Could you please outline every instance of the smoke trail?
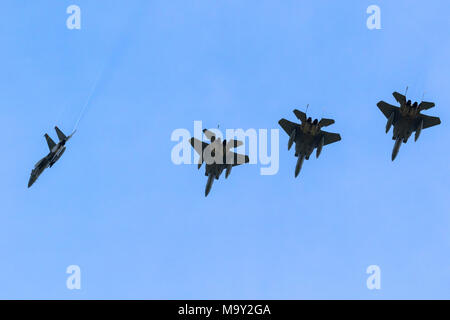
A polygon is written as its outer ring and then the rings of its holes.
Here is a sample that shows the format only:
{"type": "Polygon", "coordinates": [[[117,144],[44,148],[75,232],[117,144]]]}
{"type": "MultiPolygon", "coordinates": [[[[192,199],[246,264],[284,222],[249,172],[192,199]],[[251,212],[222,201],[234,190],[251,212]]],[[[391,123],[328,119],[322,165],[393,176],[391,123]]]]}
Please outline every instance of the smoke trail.
{"type": "Polygon", "coordinates": [[[104,72],[105,67],[103,67],[100,71],[93,85],[86,101],[83,107],[80,112],[79,116],[74,127],[73,131],[75,131],[78,127],[80,122],[84,115],[86,110],[89,105],[96,90],[99,82],[104,72]]]}
{"type": "Polygon", "coordinates": [[[109,57],[104,60],[104,64],[99,73],[94,83],[87,99],[82,109],[74,127],[74,131],[77,129],[96,91],[100,81],[105,74],[106,70],[106,79],[110,78],[113,67],[123,55],[125,50],[129,47],[130,43],[135,36],[132,31],[136,29],[143,21],[144,15],[149,4],[150,3],[146,1],[142,1],[135,11],[136,15],[135,14],[134,19],[127,19],[128,25],[127,25],[123,34],[118,40],[116,45],[113,48],[109,57]]]}

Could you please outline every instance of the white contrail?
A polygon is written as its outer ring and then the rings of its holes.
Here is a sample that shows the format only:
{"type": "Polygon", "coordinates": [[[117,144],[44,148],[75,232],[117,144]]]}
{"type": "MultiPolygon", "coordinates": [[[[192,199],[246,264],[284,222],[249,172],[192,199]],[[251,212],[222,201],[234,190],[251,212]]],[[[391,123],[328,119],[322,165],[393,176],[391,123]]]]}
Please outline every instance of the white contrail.
{"type": "MultiPolygon", "coordinates": [[[[124,40],[128,43],[131,41],[130,32],[125,32],[124,34],[116,46],[114,51],[113,49],[109,59],[105,59],[103,67],[100,71],[98,76],[93,85],[90,93],[87,99],[85,104],[82,109],[74,127],[74,131],[78,128],[79,124],[83,117],[89,105],[101,79],[104,73],[109,71],[114,63],[114,59],[117,60],[118,58],[118,54],[123,54],[123,50],[127,48],[127,45],[123,45],[122,41],[124,40]]],[[[147,5],[151,2],[141,0],[143,1],[141,2],[146,4],[144,5],[140,5],[137,9],[137,13],[141,15],[134,19],[131,24],[131,20],[127,20],[129,24],[127,30],[128,31],[131,27],[136,29],[136,26],[141,24],[144,17],[145,10],[143,10],[143,6],[147,5]]]]}
{"type": "Polygon", "coordinates": [[[104,69],[105,68],[102,68],[97,77],[92,87],[89,95],[81,111],[77,121],[74,127],[73,131],[75,131],[77,129],[80,122],[86,110],[89,105],[92,98],[95,92],[102,75],[103,75],[104,69]]]}

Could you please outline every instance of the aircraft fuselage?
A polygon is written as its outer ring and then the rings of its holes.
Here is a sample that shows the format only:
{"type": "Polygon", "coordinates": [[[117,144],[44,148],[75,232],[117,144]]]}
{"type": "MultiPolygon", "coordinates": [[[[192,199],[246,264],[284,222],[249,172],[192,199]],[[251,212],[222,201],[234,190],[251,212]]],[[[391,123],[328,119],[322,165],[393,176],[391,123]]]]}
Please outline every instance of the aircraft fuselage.
{"type": "Polygon", "coordinates": [[[393,136],[393,140],[401,139],[404,143],[406,143],[411,135],[416,129],[417,123],[418,122],[417,117],[401,116],[394,124],[393,136]]]}
{"type": "Polygon", "coordinates": [[[419,122],[418,117],[420,114],[420,110],[418,106],[417,102],[413,104],[409,101],[407,103],[401,104],[399,113],[397,113],[399,119],[395,119],[393,123],[394,128],[393,133],[393,140],[402,140],[405,144],[411,135],[417,128],[419,122]]]}
{"type": "Polygon", "coordinates": [[[321,138],[320,129],[319,130],[311,133],[306,133],[304,132],[296,138],[295,142],[296,142],[295,156],[298,157],[296,166],[295,171],[295,177],[297,177],[301,170],[304,160],[309,160],[309,158],[312,153],[317,146],[318,142],[321,138]]]}
{"type": "Polygon", "coordinates": [[[65,145],[65,141],[60,141],[59,143],[54,146],[49,154],[38,162],[33,169],[28,183],[28,188],[31,187],[43,172],[46,168],[52,167],[60,158],[65,151],[66,149],[65,145]]]}
{"type": "Polygon", "coordinates": [[[31,174],[28,184],[28,188],[30,188],[42,173],[44,170],[50,166],[50,163],[49,158],[50,154],[40,160],[35,166],[32,171],[31,174]]]}
{"type": "Polygon", "coordinates": [[[216,179],[216,180],[219,179],[220,176],[223,171],[226,167],[227,166],[223,164],[219,164],[213,163],[215,164],[207,164],[206,167],[205,172],[205,176],[208,176],[212,174],[216,179]]]}
{"type": "Polygon", "coordinates": [[[65,152],[66,148],[64,145],[64,143],[60,142],[54,148],[50,154],[51,156],[50,165],[48,166],[52,167],[60,158],[63,154],[65,152]]]}
{"type": "Polygon", "coordinates": [[[297,137],[295,141],[296,145],[295,150],[295,156],[298,157],[302,155],[304,155],[307,160],[308,160],[311,154],[315,148],[317,144],[317,142],[319,135],[315,134],[316,135],[306,134],[304,133],[297,137]]]}
{"type": "Polygon", "coordinates": [[[221,174],[226,167],[226,165],[224,164],[218,164],[214,163],[212,164],[206,164],[205,169],[205,176],[208,176],[207,185],[206,183],[205,191],[205,195],[206,197],[209,193],[213,184],[214,180],[218,180],[221,174]]]}

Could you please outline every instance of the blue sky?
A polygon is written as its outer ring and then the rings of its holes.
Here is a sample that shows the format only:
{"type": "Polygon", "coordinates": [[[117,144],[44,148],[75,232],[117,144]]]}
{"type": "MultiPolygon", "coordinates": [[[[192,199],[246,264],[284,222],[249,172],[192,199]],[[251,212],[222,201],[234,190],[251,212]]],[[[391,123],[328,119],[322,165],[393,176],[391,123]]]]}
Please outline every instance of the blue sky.
{"type": "Polygon", "coordinates": [[[448,146],[450,50],[449,1],[145,1],[8,1],[2,4],[0,24],[2,71],[0,75],[1,98],[0,125],[3,148],[0,169],[0,255],[0,298],[41,299],[311,299],[450,298],[450,238],[448,146]],[[342,134],[342,142],[325,147],[320,158],[306,161],[298,179],[294,179],[295,157],[286,148],[288,137],[280,131],[280,170],[275,176],[260,176],[259,164],[235,168],[227,181],[221,178],[208,197],[204,198],[205,175],[192,166],[171,163],[171,132],[179,127],[193,130],[193,120],[202,120],[206,127],[276,129],[279,118],[295,119],[291,111],[309,105],[310,116],[335,118],[337,123],[328,129],[342,134]],[[394,164],[390,160],[393,141],[384,133],[385,119],[375,104],[381,99],[393,104],[392,91],[403,91],[408,84],[411,99],[435,101],[437,107],[425,113],[441,117],[442,125],[424,131],[417,143],[404,144],[394,164]],[[97,77],[98,85],[66,153],[54,167],[46,171],[31,189],[26,188],[32,166],[48,152],[43,133],[56,137],[52,127],[56,124],[67,134],[72,130],[97,77]],[[82,289],[78,291],[66,289],[66,267],[73,264],[81,266],[82,289]],[[366,268],[373,263],[381,268],[381,291],[371,291],[366,288],[366,268]],[[81,30],[66,29],[66,8],[73,3],[81,6],[81,30]],[[366,8],[372,4],[380,5],[382,30],[368,30],[366,8]]]}

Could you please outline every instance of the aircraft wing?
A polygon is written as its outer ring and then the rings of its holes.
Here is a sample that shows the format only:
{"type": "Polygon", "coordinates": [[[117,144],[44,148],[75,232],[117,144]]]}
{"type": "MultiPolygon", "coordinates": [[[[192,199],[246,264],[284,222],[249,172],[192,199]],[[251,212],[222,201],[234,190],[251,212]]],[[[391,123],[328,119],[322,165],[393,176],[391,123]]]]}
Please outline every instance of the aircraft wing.
{"type": "Polygon", "coordinates": [[[44,136],[46,140],[50,151],[52,151],[52,150],[55,146],[56,145],[54,141],[51,139],[52,138],[47,135],[49,134],[45,134],[44,136]]]}
{"type": "Polygon", "coordinates": [[[205,142],[203,142],[195,138],[191,138],[190,141],[190,143],[191,145],[200,156],[203,156],[203,152],[205,149],[205,148],[209,146],[209,144],[205,142]]]}
{"type": "Polygon", "coordinates": [[[397,102],[401,104],[405,104],[406,102],[406,97],[403,95],[397,92],[394,92],[393,95],[397,102]]]}
{"type": "MultiPolygon", "coordinates": [[[[298,127],[299,127],[299,125],[290,121],[287,120],[283,118],[278,122],[279,124],[289,136],[291,135],[292,131],[298,127]]],[[[299,132],[302,130],[298,130],[299,132]]]]}
{"type": "Polygon", "coordinates": [[[391,116],[392,112],[396,112],[397,113],[399,109],[399,107],[393,106],[383,101],[379,101],[377,105],[378,107],[385,116],[387,118],[389,118],[391,116]]]}
{"type": "MultiPolygon", "coordinates": [[[[249,157],[246,155],[244,155],[232,152],[232,159],[230,156],[232,163],[232,167],[237,166],[242,164],[249,163],[249,157]]],[[[226,159],[226,163],[227,162],[230,160],[226,159]]],[[[229,157],[228,155],[227,158],[229,157]]]]}
{"type": "Polygon", "coordinates": [[[423,119],[423,129],[425,129],[434,126],[439,125],[441,122],[439,117],[435,117],[424,115],[420,115],[420,118],[423,119]]]}
{"type": "Polygon", "coordinates": [[[337,142],[341,140],[341,138],[340,134],[336,133],[332,133],[324,131],[322,131],[322,133],[324,137],[324,145],[332,144],[333,143],[337,142]]]}

